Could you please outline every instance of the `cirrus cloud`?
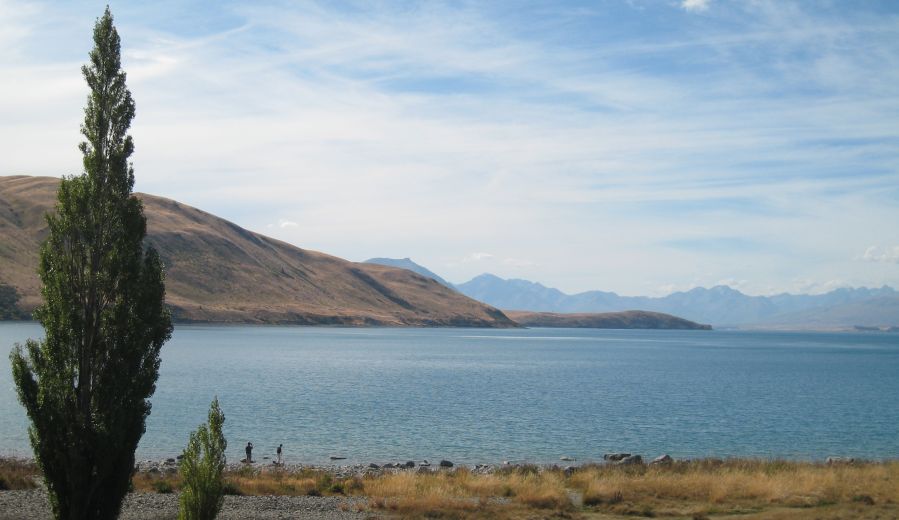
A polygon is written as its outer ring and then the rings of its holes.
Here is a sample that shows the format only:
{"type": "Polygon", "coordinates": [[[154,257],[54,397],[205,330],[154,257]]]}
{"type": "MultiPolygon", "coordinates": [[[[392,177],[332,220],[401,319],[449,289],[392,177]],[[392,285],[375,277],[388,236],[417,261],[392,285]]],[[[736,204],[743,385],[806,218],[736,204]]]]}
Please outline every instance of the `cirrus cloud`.
{"type": "Polygon", "coordinates": [[[708,9],[710,4],[711,0],[682,0],[681,5],[682,8],[688,11],[704,11],[708,9]]]}
{"type": "Polygon", "coordinates": [[[899,246],[886,247],[870,246],[861,257],[862,260],[873,262],[899,263],[899,246]]]}
{"type": "Polygon", "coordinates": [[[489,253],[483,252],[473,252],[466,256],[462,261],[463,263],[478,262],[492,260],[494,257],[494,255],[489,253]]]}
{"type": "MultiPolygon", "coordinates": [[[[258,1],[252,5],[224,2],[216,11],[201,2],[121,3],[115,13],[123,44],[123,60],[139,111],[133,127],[138,190],[173,198],[299,246],[345,257],[412,256],[425,265],[447,265],[444,277],[461,281],[487,270],[502,276],[520,274],[573,293],[593,288],[638,295],[648,287],[713,285],[717,280],[747,280],[746,292],[788,291],[797,275],[822,283],[838,278],[854,285],[899,284],[891,248],[872,251],[864,263],[851,255],[873,244],[899,244],[899,232],[878,224],[898,220],[895,113],[899,110],[899,13],[862,6],[787,0],[714,3],[710,0],[606,2],[601,10],[564,2],[551,8],[509,2],[392,4],[258,1]]],[[[0,70],[15,81],[0,82],[0,174],[61,175],[79,169],[78,132],[86,90],[78,70],[90,47],[89,30],[98,12],[87,3],[0,0],[0,70]]]]}

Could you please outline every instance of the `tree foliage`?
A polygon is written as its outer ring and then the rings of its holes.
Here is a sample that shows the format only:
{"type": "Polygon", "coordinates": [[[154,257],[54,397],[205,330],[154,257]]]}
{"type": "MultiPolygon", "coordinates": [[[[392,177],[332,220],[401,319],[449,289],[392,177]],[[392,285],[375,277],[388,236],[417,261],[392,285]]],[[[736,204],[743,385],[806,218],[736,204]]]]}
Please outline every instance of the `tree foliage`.
{"type": "Polygon", "coordinates": [[[28,319],[29,314],[21,309],[19,306],[20,295],[14,286],[8,285],[0,282],[0,320],[21,320],[28,319]]]}
{"type": "Polygon", "coordinates": [[[120,63],[120,41],[108,8],[94,27],[94,46],[82,71],[90,90],[81,131],[84,174],[61,180],[55,214],[48,215],[49,234],[40,251],[39,275],[42,282],[43,303],[33,314],[45,329],[45,339],[16,347],[11,355],[14,381],[31,423],[29,433],[34,455],[44,475],[56,519],[116,519],[133,473],[135,449],[143,433],[158,375],[160,349],[172,331],[169,312],[164,304],[164,277],[161,263],[156,251],[142,247],[147,228],[141,202],[132,194],[134,175],[129,159],[135,147],[128,132],[135,109],[120,63]]]}
{"type": "Polygon", "coordinates": [[[222,506],[224,495],[223,473],[226,463],[226,453],[227,443],[222,431],[225,418],[216,397],[211,403],[207,423],[199,426],[197,430],[191,433],[189,442],[179,467],[183,483],[180,499],[179,520],[211,520],[215,518],[222,506]]]}

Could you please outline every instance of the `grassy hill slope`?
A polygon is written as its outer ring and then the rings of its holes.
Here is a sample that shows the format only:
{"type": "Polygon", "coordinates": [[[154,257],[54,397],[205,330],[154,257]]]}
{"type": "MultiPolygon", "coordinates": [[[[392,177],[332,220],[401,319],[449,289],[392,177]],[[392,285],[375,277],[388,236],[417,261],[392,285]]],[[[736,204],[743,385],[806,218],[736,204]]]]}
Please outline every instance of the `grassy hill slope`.
{"type": "MultiPolygon", "coordinates": [[[[501,311],[466,297],[432,280],[404,269],[348,261],[322,253],[298,248],[286,243],[251,232],[218,217],[172,200],[140,193],[148,221],[148,242],[157,248],[166,265],[167,302],[173,307],[177,319],[186,321],[415,326],[515,326],[501,311]]],[[[48,232],[42,215],[54,207],[58,178],[13,176],[0,178],[0,282],[15,286],[21,296],[20,306],[28,310],[40,303],[39,284],[36,272],[39,245],[48,232]]]]}

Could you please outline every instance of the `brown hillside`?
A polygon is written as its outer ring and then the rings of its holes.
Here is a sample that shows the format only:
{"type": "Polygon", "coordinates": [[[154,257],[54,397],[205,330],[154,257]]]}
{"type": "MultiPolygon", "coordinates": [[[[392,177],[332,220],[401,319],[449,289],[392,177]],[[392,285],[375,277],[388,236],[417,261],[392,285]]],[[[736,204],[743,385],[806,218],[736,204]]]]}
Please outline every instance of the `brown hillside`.
{"type": "Polygon", "coordinates": [[[710,330],[712,326],[699,324],[682,318],[663,313],[644,311],[630,311],[599,313],[560,313],[521,311],[504,311],[506,315],[521,325],[528,327],[550,327],[616,329],[673,329],[696,330],[710,330]]]}
{"type": "MultiPolygon", "coordinates": [[[[464,296],[434,281],[407,270],[377,265],[351,262],[326,254],[302,249],[249,231],[213,215],[162,197],[138,193],[143,201],[148,222],[148,240],[160,253],[166,265],[167,302],[173,307],[177,319],[190,321],[413,326],[515,326],[502,312],[464,296]]],[[[22,297],[20,306],[30,310],[40,303],[39,283],[36,273],[39,245],[48,232],[42,215],[54,207],[58,178],[13,176],[0,178],[0,280],[17,288],[22,297]]]]}

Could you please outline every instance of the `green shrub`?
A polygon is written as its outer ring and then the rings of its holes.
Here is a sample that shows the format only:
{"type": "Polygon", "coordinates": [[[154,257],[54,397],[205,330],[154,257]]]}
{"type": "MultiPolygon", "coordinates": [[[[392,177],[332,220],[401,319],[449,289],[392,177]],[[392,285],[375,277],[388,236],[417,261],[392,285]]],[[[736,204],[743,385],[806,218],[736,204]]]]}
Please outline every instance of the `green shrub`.
{"type": "Polygon", "coordinates": [[[224,499],[225,483],[222,475],[226,464],[225,454],[227,443],[222,432],[222,428],[225,418],[219,406],[218,400],[216,397],[211,404],[208,417],[208,423],[200,425],[197,431],[191,433],[188,445],[180,465],[180,470],[183,481],[180,503],[179,520],[213,520],[221,508],[224,499]]]}
{"type": "Polygon", "coordinates": [[[152,486],[157,493],[164,494],[171,494],[174,490],[170,482],[166,480],[161,479],[153,482],[152,486]]]}
{"type": "Polygon", "coordinates": [[[359,477],[354,477],[350,479],[343,482],[344,492],[347,494],[353,494],[360,493],[364,491],[364,485],[362,481],[359,477]]]}
{"type": "Polygon", "coordinates": [[[232,482],[226,481],[223,486],[222,491],[224,495],[239,496],[243,494],[239,488],[232,482]]]}

